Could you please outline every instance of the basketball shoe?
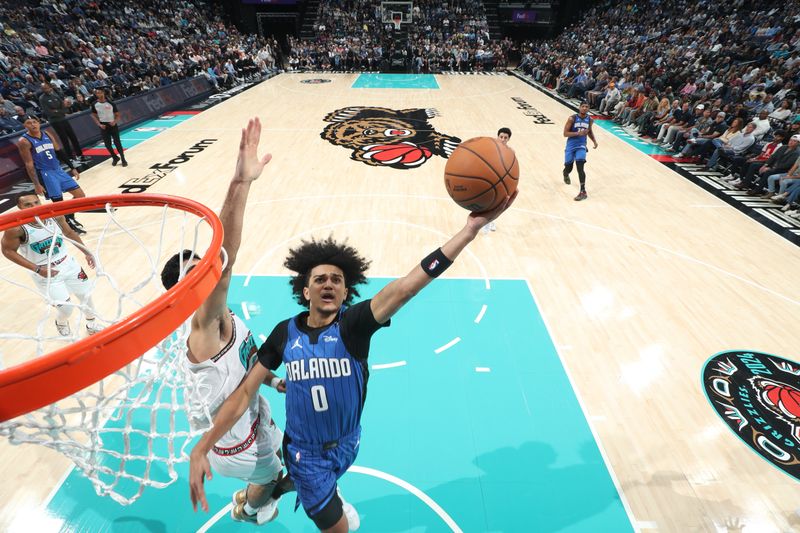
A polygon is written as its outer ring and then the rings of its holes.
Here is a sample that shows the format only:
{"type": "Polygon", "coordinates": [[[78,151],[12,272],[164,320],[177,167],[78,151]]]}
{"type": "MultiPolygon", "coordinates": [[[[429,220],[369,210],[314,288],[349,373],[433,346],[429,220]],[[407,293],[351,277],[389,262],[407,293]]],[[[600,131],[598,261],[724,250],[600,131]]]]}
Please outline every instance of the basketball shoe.
{"type": "Polygon", "coordinates": [[[56,319],[55,324],[59,334],[60,335],[64,337],[67,337],[71,335],[71,331],[70,326],[68,322],[63,323],[59,323],[56,319]]]}
{"type": "Polygon", "coordinates": [[[357,531],[360,526],[360,519],[358,514],[356,510],[353,505],[345,501],[338,487],[337,488],[337,493],[339,497],[342,502],[343,510],[348,522],[348,527],[349,531],[357,531]]]}
{"type": "Polygon", "coordinates": [[[279,500],[271,498],[262,506],[257,510],[256,514],[251,515],[244,511],[244,507],[247,500],[246,492],[246,488],[234,493],[232,499],[233,506],[231,510],[231,516],[234,521],[250,523],[258,525],[262,525],[273,520],[277,517],[279,511],[277,507],[279,500]]]}
{"type": "Polygon", "coordinates": [[[588,196],[585,190],[581,190],[578,195],[573,199],[576,201],[580,201],[584,200],[588,198],[588,196]]]}

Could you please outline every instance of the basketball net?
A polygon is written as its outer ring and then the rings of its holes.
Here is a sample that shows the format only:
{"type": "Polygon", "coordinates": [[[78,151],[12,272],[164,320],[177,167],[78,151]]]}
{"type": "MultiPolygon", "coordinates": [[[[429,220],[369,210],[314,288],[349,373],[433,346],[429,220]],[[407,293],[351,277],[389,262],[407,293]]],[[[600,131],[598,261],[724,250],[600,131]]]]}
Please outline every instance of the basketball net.
{"type": "MultiPolygon", "coordinates": [[[[54,450],[70,459],[81,473],[90,480],[98,495],[109,497],[126,506],[138,499],[146,487],[164,488],[179,478],[174,466],[187,460],[192,439],[211,427],[211,416],[198,378],[188,370],[185,356],[190,324],[187,319],[177,330],[134,361],[90,386],[56,402],[0,424],[0,435],[7,437],[12,444],[37,444],[54,450]]],[[[162,293],[159,275],[163,260],[185,248],[204,254],[198,243],[202,217],[192,223],[190,214],[169,209],[168,205],[144,209],[161,209],[158,242],[147,246],[120,214],[133,209],[106,206],[105,213],[82,214],[83,220],[92,222],[90,233],[84,239],[96,262],[95,272],[86,269],[93,285],[96,321],[106,327],[124,320],[130,310],[141,308],[149,295],[162,293]],[[124,241],[128,260],[137,263],[137,280],[118,279],[111,274],[114,263],[119,264],[120,241],[124,241]],[[104,305],[96,305],[100,289],[104,294],[104,305]]],[[[73,296],[67,304],[75,308],[70,321],[72,335],[63,339],[54,332],[55,312],[51,298],[39,292],[25,275],[30,273],[10,263],[10,267],[0,269],[0,280],[11,285],[37,308],[41,307],[41,316],[34,333],[0,332],[0,355],[7,357],[5,346],[14,341],[15,352],[20,345],[36,347],[34,357],[44,355],[59,343],[73,342],[86,335],[84,324],[88,307],[73,296]]],[[[63,235],[56,224],[52,241],[62,238],[72,255],[79,259],[81,246],[63,235]]],[[[155,217],[149,217],[146,240],[151,240],[155,217]]]]}
{"type": "Polygon", "coordinates": [[[401,29],[402,17],[402,13],[393,12],[392,15],[392,22],[394,26],[394,30],[398,33],[401,29]]]}

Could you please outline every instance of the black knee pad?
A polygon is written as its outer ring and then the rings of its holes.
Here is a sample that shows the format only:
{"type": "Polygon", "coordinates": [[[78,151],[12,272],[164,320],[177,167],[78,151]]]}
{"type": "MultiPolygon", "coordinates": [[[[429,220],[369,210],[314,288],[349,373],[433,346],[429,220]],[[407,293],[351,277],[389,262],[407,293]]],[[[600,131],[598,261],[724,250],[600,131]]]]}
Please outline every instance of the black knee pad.
{"type": "Polygon", "coordinates": [[[343,515],[343,504],[337,493],[335,491],[332,497],[329,501],[319,512],[312,516],[310,514],[309,517],[321,531],[332,527],[340,520],[343,515]]]}

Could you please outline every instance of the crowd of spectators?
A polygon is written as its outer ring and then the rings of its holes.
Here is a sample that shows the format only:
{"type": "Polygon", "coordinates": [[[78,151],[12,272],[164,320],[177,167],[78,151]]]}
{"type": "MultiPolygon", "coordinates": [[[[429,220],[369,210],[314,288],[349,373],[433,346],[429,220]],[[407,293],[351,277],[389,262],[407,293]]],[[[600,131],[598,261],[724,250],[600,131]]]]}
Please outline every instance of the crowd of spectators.
{"type": "Polygon", "coordinates": [[[418,0],[413,3],[412,21],[397,35],[393,24],[387,23],[379,0],[324,0],[320,3],[314,27],[316,36],[313,41],[292,39],[289,67],[296,70],[389,70],[393,62],[400,64],[402,69],[420,73],[448,71],[475,71],[492,70],[506,67],[511,40],[491,40],[488,25],[481,0],[451,0],[447,2],[432,0],[418,0]]]}
{"type": "Polygon", "coordinates": [[[554,40],[524,43],[519,68],[542,84],[569,98],[587,101],[596,112],[610,116],[631,133],[678,156],[704,163],[710,169],[721,170],[732,186],[782,205],[791,216],[800,218],[800,178],[797,162],[800,152],[800,120],[798,96],[800,88],[800,4],[795,2],[777,3],[770,0],[735,0],[728,2],[681,0],[648,0],[633,3],[619,0],[607,0],[582,14],[578,22],[554,40]]]}
{"type": "Polygon", "coordinates": [[[23,129],[16,118],[24,113],[39,115],[43,83],[49,82],[59,95],[66,99],[71,113],[87,109],[94,89],[100,87],[116,99],[199,75],[204,75],[216,88],[223,89],[247,78],[259,76],[277,68],[279,50],[275,41],[242,34],[224,21],[219,6],[199,0],[179,0],[164,2],[157,0],[139,0],[135,3],[119,0],[19,0],[0,3],[0,134],[23,129]]]}

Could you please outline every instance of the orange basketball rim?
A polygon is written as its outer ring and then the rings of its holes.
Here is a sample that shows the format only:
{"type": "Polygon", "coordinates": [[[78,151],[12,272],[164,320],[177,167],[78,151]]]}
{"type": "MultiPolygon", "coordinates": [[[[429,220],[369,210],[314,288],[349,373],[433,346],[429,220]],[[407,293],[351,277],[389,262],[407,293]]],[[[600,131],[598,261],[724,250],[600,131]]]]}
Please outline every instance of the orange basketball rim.
{"type": "Polygon", "coordinates": [[[34,207],[0,216],[0,231],[32,222],[37,218],[45,219],[88,210],[105,210],[109,207],[159,206],[172,208],[187,212],[205,220],[212,228],[213,234],[209,248],[195,267],[173,288],[119,322],[72,344],[31,360],[0,371],[0,423],[61,400],[93,384],[125,366],[142,355],[175,330],[193,313],[210,294],[221,277],[222,265],[220,254],[223,237],[223,228],[218,216],[209,208],[198,202],[181,197],[153,194],[117,194],[82,198],[34,207]]]}

